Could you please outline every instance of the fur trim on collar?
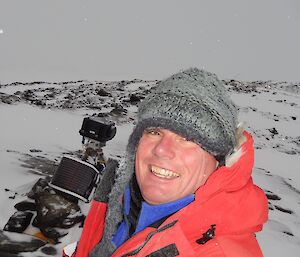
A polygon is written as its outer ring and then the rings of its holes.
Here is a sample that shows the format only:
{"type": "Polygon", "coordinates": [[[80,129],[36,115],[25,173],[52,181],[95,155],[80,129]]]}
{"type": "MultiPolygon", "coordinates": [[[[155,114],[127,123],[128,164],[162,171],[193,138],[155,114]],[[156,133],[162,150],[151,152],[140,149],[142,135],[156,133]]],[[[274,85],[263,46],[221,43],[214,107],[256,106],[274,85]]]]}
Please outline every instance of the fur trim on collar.
{"type": "Polygon", "coordinates": [[[108,206],[109,206],[106,217],[105,223],[105,227],[102,239],[100,243],[95,247],[90,255],[92,257],[96,257],[100,256],[105,257],[111,256],[116,249],[112,242],[113,236],[119,225],[123,221],[123,216],[122,197],[124,193],[125,189],[129,182],[132,176],[134,169],[134,162],[135,156],[131,155],[132,154],[127,154],[120,164],[120,168],[117,170],[115,183],[110,194],[109,199],[108,206]]]}
{"type": "Polygon", "coordinates": [[[225,162],[225,166],[228,167],[232,167],[240,158],[243,154],[244,153],[242,147],[241,149],[242,144],[246,142],[247,140],[247,139],[243,132],[244,132],[244,125],[243,123],[239,123],[237,127],[236,134],[236,145],[234,148],[233,152],[227,156],[226,155],[225,162]]]}

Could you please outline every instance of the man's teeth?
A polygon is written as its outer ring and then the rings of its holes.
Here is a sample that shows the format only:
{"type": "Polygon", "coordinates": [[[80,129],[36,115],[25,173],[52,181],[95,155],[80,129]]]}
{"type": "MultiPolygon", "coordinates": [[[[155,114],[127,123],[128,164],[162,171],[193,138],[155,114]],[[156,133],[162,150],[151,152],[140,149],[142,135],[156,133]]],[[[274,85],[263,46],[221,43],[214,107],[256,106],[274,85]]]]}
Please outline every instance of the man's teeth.
{"type": "Polygon", "coordinates": [[[163,168],[155,167],[157,166],[152,166],[151,168],[151,172],[155,174],[157,176],[163,178],[175,178],[180,176],[179,174],[169,170],[163,168]]]}

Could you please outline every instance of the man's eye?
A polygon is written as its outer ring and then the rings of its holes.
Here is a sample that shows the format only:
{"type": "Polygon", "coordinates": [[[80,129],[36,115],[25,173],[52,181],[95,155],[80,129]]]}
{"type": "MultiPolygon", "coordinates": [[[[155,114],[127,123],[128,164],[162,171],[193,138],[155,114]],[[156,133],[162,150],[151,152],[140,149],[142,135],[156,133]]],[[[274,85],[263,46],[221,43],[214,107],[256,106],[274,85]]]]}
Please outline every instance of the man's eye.
{"type": "Polygon", "coordinates": [[[199,144],[195,142],[186,138],[187,137],[180,137],[178,141],[184,143],[186,145],[194,145],[194,144],[198,145],[199,144]]]}
{"type": "Polygon", "coordinates": [[[182,137],[180,136],[178,139],[179,142],[192,142],[187,139],[188,138],[182,137]]]}
{"type": "Polygon", "coordinates": [[[150,128],[146,129],[144,133],[150,135],[160,135],[160,131],[157,129],[153,128],[150,128]]]}

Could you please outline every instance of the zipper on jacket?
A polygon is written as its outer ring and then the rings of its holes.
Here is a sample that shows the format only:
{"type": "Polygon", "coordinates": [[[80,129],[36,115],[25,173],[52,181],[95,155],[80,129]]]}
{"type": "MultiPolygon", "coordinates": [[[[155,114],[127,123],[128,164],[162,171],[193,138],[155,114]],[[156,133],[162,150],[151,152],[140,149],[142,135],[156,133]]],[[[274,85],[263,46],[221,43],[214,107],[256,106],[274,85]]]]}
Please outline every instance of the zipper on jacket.
{"type": "Polygon", "coordinates": [[[215,232],[216,226],[217,225],[213,224],[212,223],[211,228],[210,228],[204,233],[203,233],[201,238],[200,238],[195,241],[199,244],[203,244],[207,243],[210,240],[215,236],[215,232]]]}

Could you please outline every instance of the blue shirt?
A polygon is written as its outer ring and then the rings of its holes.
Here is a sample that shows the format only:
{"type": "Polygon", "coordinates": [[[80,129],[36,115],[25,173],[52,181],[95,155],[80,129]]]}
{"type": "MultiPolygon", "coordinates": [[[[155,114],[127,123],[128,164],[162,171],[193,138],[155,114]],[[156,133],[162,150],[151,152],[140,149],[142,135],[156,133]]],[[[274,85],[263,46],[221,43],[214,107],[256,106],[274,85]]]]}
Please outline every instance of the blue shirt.
{"type": "MultiPolygon", "coordinates": [[[[159,220],[172,214],[181,209],[193,201],[194,201],[194,193],[187,196],[176,201],[158,205],[151,205],[144,201],[143,200],[137,224],[135,231],[133,235],[141,231],[150,225],[159,220]]],[[[112,241],[116,247],[118,247],[129,238],[129,230],[130,224],[124,220],[123,221],[118,228],[114,236],[113,237],[112,241]]],[[[124,200],[124,215],[129,215],[130,207],[130,190],[128,186],[125,191],[124,200]]]]}

